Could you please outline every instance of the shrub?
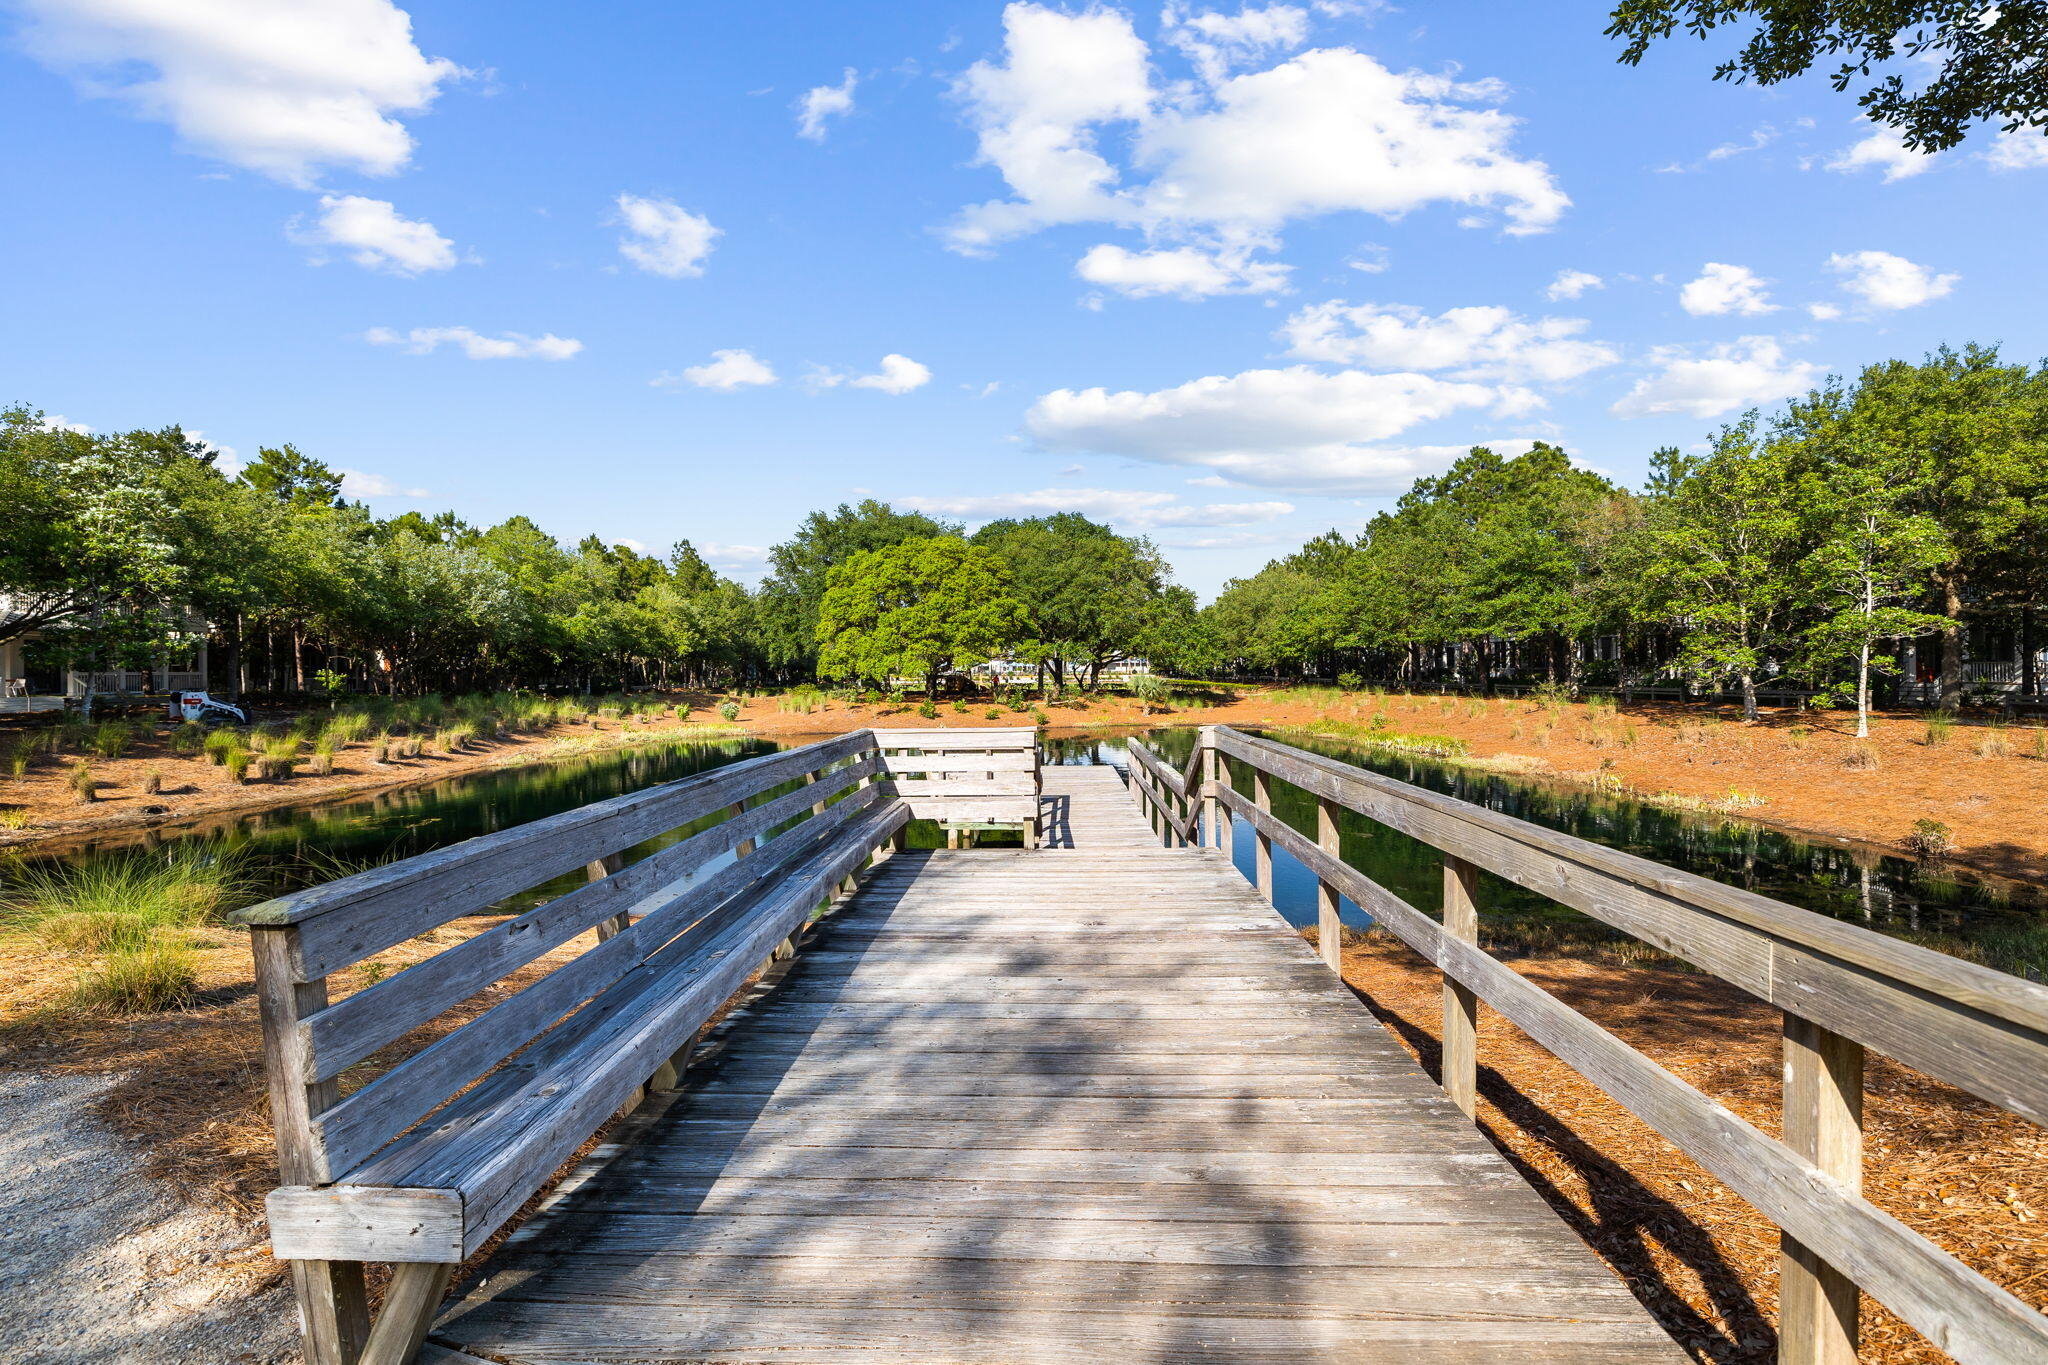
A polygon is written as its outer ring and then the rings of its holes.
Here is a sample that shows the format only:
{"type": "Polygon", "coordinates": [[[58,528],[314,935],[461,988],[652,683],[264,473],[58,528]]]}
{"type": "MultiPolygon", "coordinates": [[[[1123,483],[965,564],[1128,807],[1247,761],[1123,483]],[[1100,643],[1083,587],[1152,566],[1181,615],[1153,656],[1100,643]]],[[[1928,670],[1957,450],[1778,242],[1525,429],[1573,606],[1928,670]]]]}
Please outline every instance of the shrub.
{"type": "Polygon", "coordinates": [[[1042,708],[1034,707],[1031,713],[1035,724],[1042,727],[1048,725],[1050,720],[1049,716],[1042,708]]]}
{"type": "Polygon", "coordinates": [[[952,710],[957,714],[964,715],[969,714],[969,707],[965,700],[957,699],[951,703],[952,710]]]}
{"type": "Polygon", "coordinates": [[[938,712],[938,708],[935,702],[928,699],[917,708],[917,714],[926,720],[936,719],[938,712]]]}
{"type": "Polygon", "coordinates": [[[143,794],[155,795],[160,793],[162,789],[162,773],[160,768],[153,766],[147,770],[142,785],[143,794]]]}
{"type": "Polygon", "coordinates": [[[74,767],[67,782],[79,803],[90,803],[95,801],[98,783],[92,774],[88,763],[81,759],[74,767]]]}
{"type": "Polygon", "coordinates": [[[1952,731],[1954,723],[1954,715],[1945,711],[1937,711],[1929,714],[1926,720],[1925,744],[1930,747],[1938,746],[1946,743],[1952,731]]]}
{"type": "Polygon", "coordinates": [[[736,722],[742,709],[739,700],[729,699],[720,704],[717,709],[720,716],[727,722],[736,722]]]}
{"type": "Polygon", "coordinates": [[[1942,822],[1929,818],[1917,819],[1903,842],[1911,852],[1923,857],[1942,857],[1955,849],[1955,842],[1949,827],[1942,822]]]}
{"type": "Polygon", "coordinates": [[[1876,770],[1879,766],[1879,756],[1875,746],[1865,742],[1860,742],[1850,746],[1843,756],[1842,764],[1845,768],[1853,770],[1876,770]]]}
{"type": "Polygon", "coordinates": [[[1000,708],[992,706],[985,713],[985,719],[993,721],[1002,719],[1003,713],[1000,708]]]}
{"type": "Polygon", "coordinates": [[[1337,679],[1337,684],[1340,689],[1347,691],[1354,691],[1361,687],[1363,682],[1361,675],[1352,671],[1339,672],[1337,679]]]}

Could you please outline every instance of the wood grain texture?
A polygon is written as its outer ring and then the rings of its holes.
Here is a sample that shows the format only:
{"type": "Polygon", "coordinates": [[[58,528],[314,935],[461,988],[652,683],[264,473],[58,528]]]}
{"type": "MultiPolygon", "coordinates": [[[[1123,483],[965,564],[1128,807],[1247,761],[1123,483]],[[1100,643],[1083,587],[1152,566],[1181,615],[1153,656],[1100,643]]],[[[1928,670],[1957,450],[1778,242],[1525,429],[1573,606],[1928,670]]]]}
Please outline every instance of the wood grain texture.
{"type": "Polygon", "coordinates": [[[935,1362],[1229,1359],[1495,1362],[1505,1350],[1533,1361],[1679,1362],[1684,1357],[1305,944],[1212,852],[1163,848],[1113,767],[1047,768],[1045,846],[1033,851],[907,851],[887,860],[819,924],[777,991],[733,1014],[639,1139],[585,1163],[571,1191],[519,1228],[433,1335],[455,1349],[525,1361],[873,1360],[935,1362]]]}

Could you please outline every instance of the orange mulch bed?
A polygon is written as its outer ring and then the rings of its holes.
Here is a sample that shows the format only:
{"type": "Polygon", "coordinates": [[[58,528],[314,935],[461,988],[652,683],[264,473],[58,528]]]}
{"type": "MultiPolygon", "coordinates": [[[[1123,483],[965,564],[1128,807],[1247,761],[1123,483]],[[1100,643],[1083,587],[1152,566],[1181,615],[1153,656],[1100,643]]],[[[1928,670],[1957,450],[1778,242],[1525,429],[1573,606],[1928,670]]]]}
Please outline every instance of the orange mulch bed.
{"type": "MultiPolygon", "coordinates": [[[[1772,1224],[1663,1138],[1491,1010],[1481,1010],[1479,1127],[1697,1360],[1732,1365],[1765,1365],[1774,1360],[1778,1237],[1772,1224]]],[[[2033,1306],[2048,1310],[2048,1132],[1951,1087],[1872,1055],[1867,1074],[1865,1197],[2033,1306]]],[[[1779,1013],[1711,976],[1669,968],[1547,957],[1513,961],[1509,965],[1768,1134],[1780,1132],[1779,1013]]],[[[1440,1059],[1442,981],[1434,968],[1384,932],[1345,932],[1344,978],[1420,1062],[1437,1075],[1440,1059]]],[[[1951,1360],[1895,1315],[1866,1297],[1862,1317],[1863,1361],[1899,1365],[1951,1360]]]]}

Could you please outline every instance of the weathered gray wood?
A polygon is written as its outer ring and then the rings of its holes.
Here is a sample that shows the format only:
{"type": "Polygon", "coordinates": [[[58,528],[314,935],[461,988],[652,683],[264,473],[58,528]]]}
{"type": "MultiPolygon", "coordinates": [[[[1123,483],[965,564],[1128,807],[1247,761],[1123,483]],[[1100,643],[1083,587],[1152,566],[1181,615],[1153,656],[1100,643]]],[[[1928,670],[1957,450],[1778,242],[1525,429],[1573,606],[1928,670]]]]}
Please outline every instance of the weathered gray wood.
{"type": "MultiPolygon", "coordinates": [[[[1255,857],[1254,882],[1262,898],[1269,903],[1273,900],[1272,841],[1263,824],[1255,824],[1254,829],[1255,857]]],[[[1269,776],[1264,768],[1255,768],[1253,773],[1254,791],[1254,806],[1261,813],[1269,812],[1271,807],[1269,776]]]]}
{"type": "Polygon", "coordinates": [[[1300,834],[1232,793],[1224,799],[1321,876],[1328,876],[1381,924],[1489,1003],[1530,1037],[1597,1085],[1740,1194],[1813,1254],[1839,1269],[1959,1361],[2027,1362],[2048,1353],[2048,1319],[1808,1163],[1784,1144],[1767,1136],[1472,945],[1452,939],[1440,926],[1354,869],[1328,859],[1300,834]]]}
{"type": "Polygon", "coordinates": [[[1014,774],[1034,773],[1039,765],[1035,742],[1012,749],[970,754],[940,753],[916,755],[894,752],[883,755],[883,771],[893,778],[914,775],[920,776],[1014,774]]]}
{"type": "MultiPolygon", "coordinates": [[[[595,882],[603,880],[622,870],[625,861],[623,853],[612,853],[586,864],[586,882],[595,882]]],[[[598,941],[602,942],[624,930],[630,922],[629,916],[623,911],[598,921],[595,932],[598,941]]]]}
{"type": "MultiPolygon", "coordinates": [[[[1862,1187],[1863,1049],[1855,1043],[1790,1014],[1783,1018],[1783,1088],[1784,1141],[1794,1151],[1853,1193],[1862,1187]]],[[[1779,1365],[1852,1365],[1858,1355],[1860,1295],[1855,1283],[1788,1234],[1781,1238],[1779,1365]]]]}
{"type": "Polygon", "coordinates": [[[321,1114],[313,1125],[320,1144],[320,1180],[337,1179],[449,1096],[597,992],[622,979],[658,945],[754,882],[804,857],[874,803],[880,793],[866,787],[748,859],[741,860],[650,907],[627,930],[574,959],[440,1039],[321,1114]]]}
{"type": "Polygon", "coordinates": [[[301,928],[295,965],[297,980],[314,980],[452,919],[481,909],[509,895],[722,809],[733,801],[733,792],[759,791],[871,748],[865,731],[753,759],[469,840],[272,900],[237,913],[236,920],[248,924],[297,924],[301,928]]]}
{"type": "MultiPolygon", "coordinates": [[[[1318,946],[1321,957],[1330,970],[1342,974],[1342,929],[1339,914],[1339,896],[1336,890],[1326,879],[1317,878],[1317,904],[1318,946]]],[[[1318,824],[1318,846],[1334,859],[1341,857],[1335,802],[1320,797],[1317,804],[1318,824]]]]}
{"type": "MultiPolygon", "coordinates": [[[[1462,982],[1445,973],[1442,985],[1441,1075],[1445,1091],[1468,1117],[1476,1114],[1478,1000],[1473,991],[1462,982]]],[[[1475,898],[1477,870],[1460,858],[1445,854],[1442,872],[1442,929],[1448,937],[1476,946],[1478,939],[1478,921],[1475,898]]]]}
{"type": "Polygon", "coordinates": [[[457,1190],[285,1186],[272,1191],[265,1201],[274,1254],[282,1259],[373,1260],[397,1259],[408,1262],[457,1262],[463,1257],[465,1225],[462,1193],[457,1190]],[[396,1259],[388,1254],[396,1239],[403,1239],[412,1250],[396,1259]]]}
{"type": "MultiPolygon", "coordinates": [[[[337,1100],[336,1083],[314,1078],[290,1044],[303,1017],[321,1010],[327,999],[326,981],[294,981],[292,942],[299,930],[288,926],[262,926],[251,929],[255,975],[272,1118],[281,1175],[286,1182],[299,1183],[323,1179],[321,1149],[313,1129],[314,1118],[337,1100]]],[[[363,1267],[352,1259],[296,1258],[292,1264],[293,1287],[299,1308],[307,1365],[355,1365],[371,1329],[363,1267]]]]}
{"type": "Polygon", "coordinates": [[[361,1365],[412,1365],[455,1268],[453,1264],[432,1265],[411,1263],[395,1267],[378,1320],[362,1354],[361,1365]]]}
{"type": "Polygon", "coordinates": [[[1609,923],[1717,975],[1751,994],[2039,1123],[2048,1119],[2048,987],[1561,834],[1329,760],[1218,727],[1218,744],[1226,754],[1270,767],[1275,775],[1609,923]]]}
{"type": "MultiPolygon", "coordinates": [[[[814,789],[783,794],[732,820],[722,822],[456,945],[306,1017],[295,1040],[314,1076],[332,1077],[514,971],[596,925],[650,911],[640,902],[716,857],[798,815],[817,794],[814,789]]],[[[826,780],[833,788],[852,783],[875,770],[871,755],[831,774],[826,780]]]]}

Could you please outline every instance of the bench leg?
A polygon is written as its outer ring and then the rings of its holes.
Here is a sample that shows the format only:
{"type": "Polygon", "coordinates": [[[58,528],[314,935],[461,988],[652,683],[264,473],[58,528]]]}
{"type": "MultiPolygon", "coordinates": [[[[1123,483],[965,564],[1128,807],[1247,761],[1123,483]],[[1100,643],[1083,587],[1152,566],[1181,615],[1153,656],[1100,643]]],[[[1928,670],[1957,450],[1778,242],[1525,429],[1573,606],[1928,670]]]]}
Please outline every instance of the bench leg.
{"type": "Polygon", "coordinates": [[[449,1263],[401,1263],[395,1266],[382,1308],[361,1357],[361,1365],[411,1365],[427,1333],[456,1267],[449,1263]]]}
{"type": "Polygon", "coordinates": [[[357,1365],[371,1329],[363,1267],[357,1262],[295,1260],[290,1263],[301,1319],[306,1365],[357,1365]]]}

